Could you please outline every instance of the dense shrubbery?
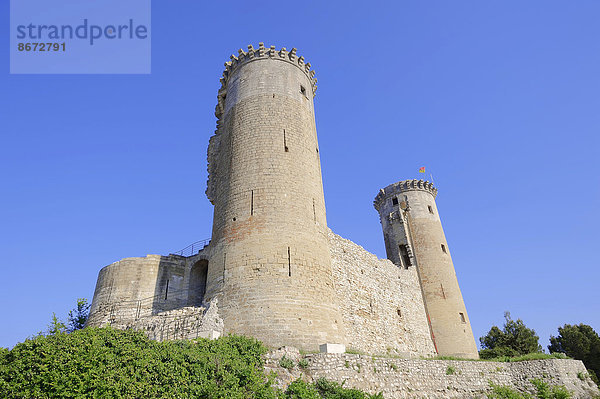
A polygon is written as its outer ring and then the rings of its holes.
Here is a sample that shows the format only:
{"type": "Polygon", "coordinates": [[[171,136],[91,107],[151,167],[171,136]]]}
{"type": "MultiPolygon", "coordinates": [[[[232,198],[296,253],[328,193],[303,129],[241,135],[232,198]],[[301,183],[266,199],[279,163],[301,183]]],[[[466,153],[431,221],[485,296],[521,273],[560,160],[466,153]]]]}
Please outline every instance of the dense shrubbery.
{"type": "Polygon", "coordinates": [[[76,397],[145,398],[323,398],[355,399],[372,397],[358,391],[345,389],[337,384],[321,381],[313,386],[297,380],[284,394],[272,386],[272,378],[264,375],[262,355],[267,350],[258,340],[237,336],[230,336],[211,341],[207,340],[158,342],[149,340],[143,333],[105,328],[88,328],[68,334],[60,332],[53,335],[35,337],[17,345],[11,350],[0,348],[0,391],[5,398],[72,398],[76,397]]]}
{"type": "Polygon", "coordinates": [[[309,384],[301,380],[297,380],[291,383],[285,393],[284,398],[305,399],[319,399],[323,398],[330,399],[383,399],[383,395],[381,393],[374,395],[365,394],[364,392],[354,389],[343,388],[340,384],[320,378],[315,384],[309,384]]]}
{"type": "Polygon", "coordinates": [[[482,359],[486,359],[506,357],[512,357],[530,354],[531,353],[542,352],[542,348],[539,343],[539,338],[533,329],[527,328],[521,319],[512,320],[509,312],[505,312],[505,324],[501,331],[496,325],[492,327],[486,336],[480,338],[480,341],[482,349],[479,354],[482,359]]]}
{"type": "Polygon", "coordinates": [[[547,383],[539,379],[535,379],[531,381],[536,389],[536,395],[534,396],[527,393],[522,393],[506,386],[501,386],[490,383],[493,391],[488,396],[489,399],[535,399],[533,398],[542,399],[568,399],[572,397],[572,395],[563,385],[553,385],[551,386],[547,383]]]}

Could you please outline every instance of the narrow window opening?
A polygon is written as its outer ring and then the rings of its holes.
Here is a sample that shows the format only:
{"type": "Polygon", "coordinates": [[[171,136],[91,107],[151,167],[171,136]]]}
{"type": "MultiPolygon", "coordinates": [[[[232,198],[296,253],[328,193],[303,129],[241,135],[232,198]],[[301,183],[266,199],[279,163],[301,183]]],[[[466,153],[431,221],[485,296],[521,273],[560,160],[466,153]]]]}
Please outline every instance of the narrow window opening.
{"type": "Polygon", "coordinates": [[[431,205],[428,205],[428,207],[429,213],[434,214],[433,209],[431,205]]]}
{"type": "Polygon", "coordinates": [[[319,153],[319,149],[317,148],[316,147],[316,152],[319,153]]]}
{"type": "Polygon", "coordinates": [[[232,220],[235,221],[237,220],[236,217],[233,217],[232,220]]]}
{"type": "Polygon", "coordinates": [[[166,283],[165,298],[163,299],[167,300],[168,294],[169,285],[169,281],[168,279],[166,283]]]}
{"type": "Polygon", "coordinates": [[[400,253],[403,265],[407,268],[412,265],[412,263],[409,255],[407,246],[403,244],[401,244],[400,246],[399,244],[400,253]]]}
{"type": "Polygon", "coordinates": [[[283,136],[284,148],[285,152],[289,152],[289,147],[288,149],[286,138],[286,133],[284,128],[283,130],[283,136]]]}
{"type": "Polygon", "coordinates": [[[223,286],[225,282],[226,261],[226,253],[224,253],[223,258],[223,276],[222,278],[223,282],[223,286]]]}
{"type": "Polygon", "coordinates": [[[440,283],[441,292],[444,299],[446,299],[445,291],[442,284],[440,283]]]}
{"type": "Polygon", "coordinates": [[[398,308],[397,311],[398,316],[401,317],[402,317],[402,313],[400,308],[398,308]]]}
{"type": "Polygon", "coordinates": [[[466,323],[466,321],[464,313],[460,312],[459,311],[459,315],[462,323],[466,323]]]}
{"type": "Polygon", "coordinates": [[[315,200],[313,197],[313,214],[314,220],[316,223],[316,211],[315,200]]]}
{"type": "Polygon", "coordinates": [[[393,206],[398,205],[398,199],[397,197],[393,197],[392,200],[392,204],[395,205],[393,206]]]}
{"type": "Polygon", "coordinates": [[[251,191],[251,216],[253,215],[254,203],[254,193],[252,189],[251,191]]]}
{"type": "Polygon", "coordinates": [[[302,84],[300,87],[300,91],[305,97],[306,95],[306,89],[302,84]]]}
{"type": "Polygon", "coordinates": [[[292,274],[291,265],[291,256],[290,247],[288,247],[288,273],[290,278],[292,274]]]}
{"type": "Polygon", "coordinates": [[[275,94],[273,94],[273,98],[275,98],[275,94]]]}
{"type": "Polygon", "coordinates": [[[444,253],[448,253],[447,252],[446,248],[444,244],[441,244],[441,248],[444,253]]]}

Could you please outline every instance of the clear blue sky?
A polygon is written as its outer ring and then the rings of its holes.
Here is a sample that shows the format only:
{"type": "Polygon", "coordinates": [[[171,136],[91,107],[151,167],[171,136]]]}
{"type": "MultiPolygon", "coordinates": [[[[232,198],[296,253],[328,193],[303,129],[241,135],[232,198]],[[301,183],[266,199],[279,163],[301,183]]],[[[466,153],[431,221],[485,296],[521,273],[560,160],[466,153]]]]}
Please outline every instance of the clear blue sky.
{"type": "Polygon", "coordinates": [[[248,44],[295,48],[316,68],[319,85],[315,103],[329,227],[385,258],[381,226],[371,202],[380,188],[402,179],[419,177],[418,167],[427,166],[440,190],[437,202],[476,339],[502,320],[505,309],[539,333],[543,347],[562,323],[586,323],[600,331],[599,251],[600,245],[600,138],[600,1],[477,1],[303,2],[242,1],[222,3],[191,0],[153,0],[152,75],[8,75],[8,0],[1,3],[0,131],[3,139],[0,161],[1,346],[10,346],[45,328],[54,312],[63,317],[79,297],[92,297],[99,268],[124,257],[171,253],[194,241],[210,237],[213,209],[205,196],[207,143],[215,128],[214,106],[224,61],[248,44]]]}

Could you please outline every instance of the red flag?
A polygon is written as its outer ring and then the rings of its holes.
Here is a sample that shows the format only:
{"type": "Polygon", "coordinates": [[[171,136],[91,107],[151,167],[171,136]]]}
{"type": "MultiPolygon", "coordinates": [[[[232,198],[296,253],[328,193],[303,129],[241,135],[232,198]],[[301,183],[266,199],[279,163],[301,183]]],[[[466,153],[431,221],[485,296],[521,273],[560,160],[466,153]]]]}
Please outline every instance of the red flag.
{"type": "Polygon", "coordinates": [[[419,169],[419,173],[425,173],[425,167],[420,167],[419,169]]]}

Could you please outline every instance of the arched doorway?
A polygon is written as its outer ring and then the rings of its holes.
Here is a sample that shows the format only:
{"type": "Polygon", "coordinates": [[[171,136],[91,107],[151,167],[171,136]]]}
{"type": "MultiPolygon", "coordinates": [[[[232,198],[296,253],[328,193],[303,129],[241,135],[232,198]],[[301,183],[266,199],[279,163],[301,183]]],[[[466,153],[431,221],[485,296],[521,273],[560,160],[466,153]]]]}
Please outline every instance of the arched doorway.
{"type": "Polygon", "coordinates": [[[192,267],[190,273],[189,285],[188,302],[188,306],[194,306],[198,307],[202,304],[206,290],[207,277],[208,267],[208,260],[198,260],[192,267]]]}

